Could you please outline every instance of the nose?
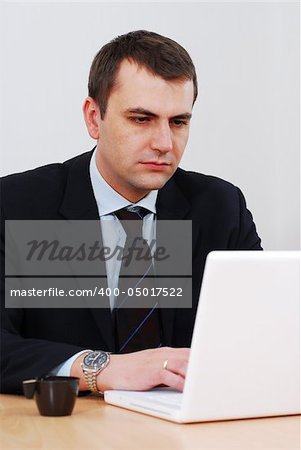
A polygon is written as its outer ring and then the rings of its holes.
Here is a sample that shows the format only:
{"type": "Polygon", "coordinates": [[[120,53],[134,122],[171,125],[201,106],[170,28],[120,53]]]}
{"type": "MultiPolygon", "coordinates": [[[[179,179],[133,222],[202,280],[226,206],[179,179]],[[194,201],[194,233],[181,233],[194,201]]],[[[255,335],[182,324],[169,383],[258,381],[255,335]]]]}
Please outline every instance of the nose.
{"type": "Polygon", "coordinates": [[[172,133],[169,123],[167,124],[159,124],[153,132],[151,142],[151,148],[158,151],[162,153],[166,153],[172,150],[173,146],[172,133]]]}

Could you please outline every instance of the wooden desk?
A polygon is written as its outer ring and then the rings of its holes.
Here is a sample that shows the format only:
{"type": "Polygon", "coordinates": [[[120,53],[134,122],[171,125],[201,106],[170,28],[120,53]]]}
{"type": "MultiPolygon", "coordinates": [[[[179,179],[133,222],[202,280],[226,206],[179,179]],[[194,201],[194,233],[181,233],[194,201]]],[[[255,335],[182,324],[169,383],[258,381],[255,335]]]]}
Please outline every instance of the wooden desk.
{"type": "Polygon", "coordinates": [[[147,449],[181,450],[204,449],[242,450],[257,449],[271,449],[300,450],[300,416],[217,422],[182,425],[170,423],[166,421],[105,404],[100,398],[91,396],[82,398],[78,398],[72,416],[55,418],[51,417],[43,417],[38,414],[34,400],[28,400],[21,396],[1,395],[0,400],[1,432],[0,445],[1,449],[61,449],[65,448],[80,449],[101,449],[105,450],[118,449],[140,450],[147,449]]]}

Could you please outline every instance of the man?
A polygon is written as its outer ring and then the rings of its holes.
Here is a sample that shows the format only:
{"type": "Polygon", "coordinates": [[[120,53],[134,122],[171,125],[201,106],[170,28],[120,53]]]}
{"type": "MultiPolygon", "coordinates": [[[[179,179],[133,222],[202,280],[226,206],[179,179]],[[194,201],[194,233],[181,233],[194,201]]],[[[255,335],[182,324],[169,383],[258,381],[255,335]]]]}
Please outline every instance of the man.
{"type": "MultiPolygon", "coordinates": [[[[119,331],[114,318],[114,303],[104,309],[5,309],[2,314],[2,337],[1,368],[2,392],[20,393],[22,380],[45,374],[69,374],[80,377],[80,390],[130,389],[143,390],[162,384],[181,390],[183,389],[191,339],[206,256],[211,250],[240,249],[255,250],[261,248],[252,217],[238,188],[220,179],[182,170],[177,168],[187,143],[193,106],[197,96],[197,80],[193,64],[187,52],[175,41],[152,32],[136,31],[119,37],[104,46],[94,58],[89,79],[89,96],[82,107],[89,135],[98,142],[95,151],[84,154],[62,164],[53,164],[31,171],[6,177],[2,183],[3,219],[58,220],[100,220],[103,228],[105,216],[113,217],[117,226],[118,211],[133,206],[146,212],[143,222],[147,219],[192,220],[192,308],[160,310],[152,329],[160,328],[160,342],[156,345],[141,344],[140,351],[120,353],[114,340],[119,331]],[[98,368],[89,372],[94,362],[98,368]]],[[[108,272],[108,284],[112,274],[108,272]]]]}

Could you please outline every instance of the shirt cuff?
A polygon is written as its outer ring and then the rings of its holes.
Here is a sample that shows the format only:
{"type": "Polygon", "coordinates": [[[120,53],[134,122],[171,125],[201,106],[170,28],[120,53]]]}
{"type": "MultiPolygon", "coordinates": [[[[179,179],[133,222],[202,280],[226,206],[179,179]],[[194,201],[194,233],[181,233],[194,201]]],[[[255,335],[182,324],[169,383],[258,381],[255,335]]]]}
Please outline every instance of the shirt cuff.
{"type": "Polygon", "coordinates": [[[51,371],[48,375],[55,376],[70,376],[71,368],[74,361],[82,354],[90,351],[92,350],[88,349],[79,352],[72,356],[67,360],[62,363],[53,369],[51,371]]]}

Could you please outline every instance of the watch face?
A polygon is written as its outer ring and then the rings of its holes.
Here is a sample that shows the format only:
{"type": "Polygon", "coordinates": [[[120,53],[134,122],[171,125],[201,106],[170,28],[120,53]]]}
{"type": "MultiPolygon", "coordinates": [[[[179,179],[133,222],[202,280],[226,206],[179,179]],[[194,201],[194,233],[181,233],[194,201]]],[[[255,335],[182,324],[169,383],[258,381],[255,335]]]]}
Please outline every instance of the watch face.
{"type": "Polygon", "coordinates": [[[84,358],[84,363],[87,368],[98,368],[100,367],[106,362],[107,358],[107,354],[104,352],[99,351],[95,351],[90,353],[84,358]]]}

